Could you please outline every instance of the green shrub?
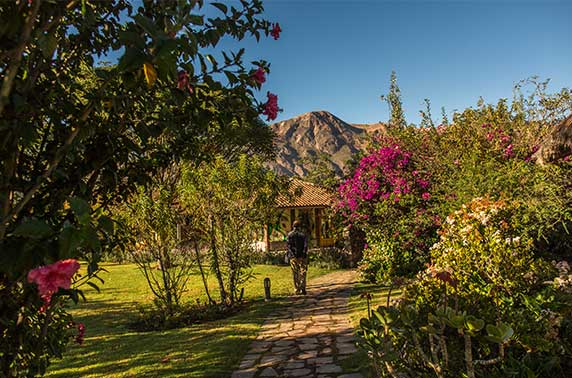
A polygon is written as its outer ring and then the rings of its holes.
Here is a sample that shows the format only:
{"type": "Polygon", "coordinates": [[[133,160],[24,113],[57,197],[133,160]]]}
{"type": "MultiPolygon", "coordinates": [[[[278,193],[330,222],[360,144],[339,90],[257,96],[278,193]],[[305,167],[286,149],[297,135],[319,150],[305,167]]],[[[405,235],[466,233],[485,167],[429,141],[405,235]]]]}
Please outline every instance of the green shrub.
{"type": "Polygon", "coordinates": [[[570,349],[570,325],[564,320],[570,318],[571,302],[567,291],[571,285],[565,263],[559,263],[558,270],[545,260],[535,256],[534,245],[522,221],[522,209],[519,204],[482,198],[477,198],[448,216],[439,232],[440,238],[431,250],[432,263],[423,271],[419,273],[415,282],[405,287],[402,299],[395,307],[383,307],[374,312],[374,318],[362,321],[361,328],[365,338],[365,347],[370,351],[380,375],[399,377],[434,376],[439,377],[457,377],[463,372],[469,377],[496,375],[500,377],[522,374],[527,377],[544,376],[564,377],[566,368],[572,360],[570,349]]]}

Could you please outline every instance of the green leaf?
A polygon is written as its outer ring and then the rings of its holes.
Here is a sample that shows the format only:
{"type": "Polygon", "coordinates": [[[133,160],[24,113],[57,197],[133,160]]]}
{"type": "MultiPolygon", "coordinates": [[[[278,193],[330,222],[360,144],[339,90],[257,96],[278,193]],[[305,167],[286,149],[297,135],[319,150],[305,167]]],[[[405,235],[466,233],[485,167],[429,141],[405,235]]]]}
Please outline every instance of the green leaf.
{"type": "Polygon", "coordinates": [[[448,325],[453,328],[460,329],[464,328],[465,319],[464,315],[460,314],[462,315],[454,315],[445,320],[448,325]]]}
{"type": "Polygon", "coordinates": [[[161,34],[165,33],[161,33],[154,23],[150,19],[140,14],[136,14],[138,15],[133,16],[133,19],[137,25],[138,25],[146,31],[151,37],[156,38],[161,34]]]}
{"type": "Polygon", "coordinates": [[[123,45],[131,46],[135,46],[141,49],[145,48],[145,39],[141,34],[131,30],[123,30],[118,33],[119,39],[123,45]]]}
{"type": "Polygon", "coordinates": [[[484,328],[485,324],[484,320],[476,318],[476,317],[470,315],[465,318],[465,327],[472,336],[484,328]]]}
{"type": "Polygon", "coordinates": [[[90,281],[89,281],[87,282],[86,283],[86,284],[93,288],[99,293],[100,293],[100,289],[97,285],[90,281]]]}
{"type": "Polygon", "coordinates": [[[195,25],[201,26],[204,25],[204,16],[202,15],[190,15],[189,18],[189,22],[195,25]]]}
{"type": "Polygon", "coordinates": [[[513,329],[509,326],[503,323],[501,323],[496,326],[492,325],[487,325],[486,328],[487,334],[486,339],[492,342],[497,343],[504,343],[512,337],[514,333],[513,329]]]}
{"type": "Polygon", "coordinates": [[[113,234],[114,230],[114,223],[112,219],[110,217],[106,216],[101,216],[98,220],[99,227],[104,231],[109,234],[113,234]]]}
{"type": "Polygon", "coordinates": [[[31,218],[26,220],[22,223],[14,230],[13,235],[16,236],[26,237],[34,239],[41,239],[53,233],[53,231],[51,227],[43,221],[35,218],[31,218]]]}
{"type": "Polygon", "coordinates": [[[90,220],[90,216],[91,208],[87,201],[81,198],[77,197],[72,197],[70,200],[70,206],[72,210],[78,219],[80,223],[84,225],[88,224],[90,220]]]}
{"type": "Polygon", "coordinates": [[[58,41],[55,35],[54,34],[50,34],[48,35],[41,35],[38,39],[38,44],[44,58],[49,59],[51,58],[57,46],[58,41]]]}
{"type": "Polygon", "coordinates": [[[431,334],[437,334],[437,329],[430,325],[426,326],[423,326],[418,329],[421,330],[423,332],[431,334]]]}
{"type": "Polygon", "coordinates": [[[370,321],[366,318],[362,318],[360,321],[360,327],[363,329],[369,329],[370,327],[370,321]]]}
{"type": "Polygon", "coordinates": [[[121,72],[125,71],[129,72],[140,68],[143,64],[145,62],[146,58],[145,54],[141,50],[134,48],[130,47],[126,49],[124,55],[121,57],[117,66],[117,70],[121,72]]]}
{"type": "Polygon", "coordinates": [[[72,210],[76,216],[80,217],[86,214],[89,214],[91,209],[89,204],[88,203],[88,202],[81,198],[77,197],[72,197],[70,200],[70,205],[72,210]]]}
{"type": "Polygon", "coordinates": [[[93,228],[89,227],[88,227],[84,229],[84,231],[85,239],[88,247],[92,248],[95,251],[100,251],[101,247],[101,244],[97,233],[93,228]]]}
{"type": "Polygon", "coordinates": [[[226,14],[228,10],[227,6],[221,3],[212,3],[212,7],[213,6],[219,9],[222,13],[226,14]]]}
{"type": "Polygon", "coordinates": [[[62,259],[74,257],[76,249],[81,245],[83,239],[82,234],[80,231],[73,227],[65,227],[62,231],[59,236],[58,242],[59,248],[59,257],[62,259]]]}

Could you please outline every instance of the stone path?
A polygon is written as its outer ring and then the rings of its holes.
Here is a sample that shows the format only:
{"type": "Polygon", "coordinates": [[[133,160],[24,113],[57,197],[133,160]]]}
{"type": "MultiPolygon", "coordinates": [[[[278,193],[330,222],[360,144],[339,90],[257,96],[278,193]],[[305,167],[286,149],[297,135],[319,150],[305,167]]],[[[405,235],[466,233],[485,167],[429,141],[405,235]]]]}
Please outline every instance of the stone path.
{"type": "Polygon", "coordinates": [[[348,301],[351,288],[356,279],[356,273],[352,271],[342,271],[328,274],[311,281],[307,289],[307,295],[292,297],[289,307],[280,313],[272,313],[263,324],[259,334],[240,364],[239,369],[233,372],[232,378],[287,377],[348,378],[364,378],[360,373],[345,374],[339,362],[348,358],[357,351],[351,323],[348,317],[348,301]]]}

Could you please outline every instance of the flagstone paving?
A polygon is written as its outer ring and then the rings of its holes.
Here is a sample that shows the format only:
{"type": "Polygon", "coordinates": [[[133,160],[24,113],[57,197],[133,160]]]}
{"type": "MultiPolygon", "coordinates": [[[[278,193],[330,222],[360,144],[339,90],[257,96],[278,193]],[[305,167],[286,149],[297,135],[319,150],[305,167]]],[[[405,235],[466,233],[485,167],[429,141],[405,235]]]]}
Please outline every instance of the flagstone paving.
{"type": "Polygon", "coordinates": [[[356,271],[340,271],[328,274],[311,281],[307,289],[307,295],[292,297],[290,305],[279,313],[272,313],[263,324],[259,333],[237,370],[233,372],[232,378],[286,377],[313,378],[364,378],[360,373],[344,373],[341,361],[351,357],[357,350],[348,311],[348,301],[351,289],[356,280],[356,271]]]}

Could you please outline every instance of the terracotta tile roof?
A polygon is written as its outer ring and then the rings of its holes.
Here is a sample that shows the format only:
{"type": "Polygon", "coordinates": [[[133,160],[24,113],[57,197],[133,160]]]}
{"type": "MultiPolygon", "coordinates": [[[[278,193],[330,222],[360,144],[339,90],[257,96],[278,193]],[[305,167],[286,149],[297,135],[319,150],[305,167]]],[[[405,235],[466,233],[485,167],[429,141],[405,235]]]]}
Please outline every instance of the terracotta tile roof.
{"type": "Polygon", "coordinates": [[[275,203],[278,208],[303,207],[330,207],[333,205],[335,198],[334,194],[326,189],[317,185],[302,180],[297,178],[293,178],[290,183],[290,188],[289,190],[290,196],[280,195],[275,203]],[[293,195],[298,192],[302,194],[298,195],[293,195]]]}

